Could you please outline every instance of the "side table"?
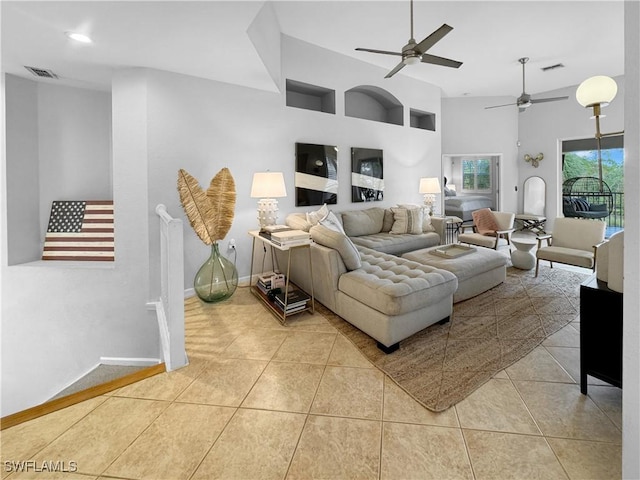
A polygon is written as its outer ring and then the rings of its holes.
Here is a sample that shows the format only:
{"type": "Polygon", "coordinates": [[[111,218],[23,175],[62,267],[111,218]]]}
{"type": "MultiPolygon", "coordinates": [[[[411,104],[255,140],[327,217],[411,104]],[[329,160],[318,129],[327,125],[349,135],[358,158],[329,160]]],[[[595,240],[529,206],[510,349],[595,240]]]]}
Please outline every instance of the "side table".
{"type": "Polygon", "coordinates": [[[252,253],[250,271],[250,291],[263,302],[274,315],[278,318],[281,323],[285,324],[288,316],[297,314],[306,311],[315,312],[315,303],[313,281],[313,274],[311,258],[310,247],[313,242],[311,239],[303,242],[283,246],[279,245],[260,235],[258,230],[248,232],[253,239],[252,246],[252,253]],[[271,299],[253,282],[256,242],[261,242],[270,248],[272,264],[275,258],[274,249],[287,252],[287,261],[284,303],[287,304],[290,286],[294,286],[299,289],[290,280],[291,252],[296,249],[306,249],[308,254],[310,285],[310,292],[305,292],[311,297],[307,307],[294,313],[288,313],[277,305],[275,301],[271,299]]]}
{"type": "Polygon", "coordinates": [[[446,232],[446,243],[448,244],[457,243],[457,237],[463,222],[461,218],[454,216],[445,216],[446,232]]]}
{"type": "Polygon", "coordinates": [[[511,260],[514,267],[524,270],[532,270],[535,266],[536,258],[531,251],[536,244],[536,241],[522,238],[516,239],[511,238],[511,242],[517,249],[511,252],[511,260]]]}

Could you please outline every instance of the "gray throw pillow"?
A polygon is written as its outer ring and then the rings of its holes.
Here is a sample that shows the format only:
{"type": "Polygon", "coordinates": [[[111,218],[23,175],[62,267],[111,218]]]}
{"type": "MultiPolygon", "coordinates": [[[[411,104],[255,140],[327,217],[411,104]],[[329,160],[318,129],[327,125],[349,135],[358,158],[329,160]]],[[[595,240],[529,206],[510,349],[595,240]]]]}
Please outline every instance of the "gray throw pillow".
{"type": "Polygon", "coordinates": [[[361,260],[359,251],[347,236],[343,233],[331,229],[321,224],[314,226],[309,230],[313,241],[319,244],[338,251],[345,265],[348,270],[354,270],[361,267],[361,260]]]}
{"type": "Polygon", "coordinates": [[[342,212],[342,223],[346,234],[351,237],[376,234],[382,231],[384,219],[384,209],[377,207],[372,207],[367,209],[346,211],[342,212]]]}

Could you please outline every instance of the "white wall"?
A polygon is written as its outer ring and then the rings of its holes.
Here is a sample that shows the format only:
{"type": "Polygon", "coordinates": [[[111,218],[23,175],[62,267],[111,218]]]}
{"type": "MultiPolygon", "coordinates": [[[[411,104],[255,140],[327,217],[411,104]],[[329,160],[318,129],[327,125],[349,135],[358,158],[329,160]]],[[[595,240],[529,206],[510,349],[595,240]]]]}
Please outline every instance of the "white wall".
{"type": "Polygon", "coordinates": [[[516,212],[517,206],[517,193],[515,187],[519,185],[518,178],[518,151],[517,147],[518,131],[518,110],[515,106],[490,109],[484,109],[488,106],[515,102],[514,97],[460,97],[460,98],[442,98],[442,122],[444,126],[442,134],[442,151],[445,155],[468,154],[502,154],[502,160],[500,184],[500,210],[516,212]]]}
{"type": "MultiPolygon", "coordinates": [[[[253,172],[268,170],[284,172],[288,196],[279,200],[280,211],[279,220],[283,223],[287,214],[296,210],[294,184],[295,142],[338,145],[338,204],[331,207],[337,210],[369,207],[374,205],[351,202],[351,174],[350,147],[382,148],[384,157],[385,197],[375,206],[389,206],[399,202],[419,203],[423,200],[418,191],[419,177],[440,175],[440,89],[401,75],[385,80],[385,70],[284,36],[282,40],[283,55],[282,93],[273,93],[158,71],[137,72],[140,77],[146,76],[148,91],[149,212],[159,203],[164,203],[172,215],[184,218],[176,188],[178,169],[185,168],[206,188],[214,175],[223,167],[229,168],[236,181],[237,197],[234,223],[220,250],[227,252],[228,239],[234,238],[237,243],[239,276],[249,276],[251,244],[247,231],[258,227],[256,216],[257,200],[249,197],[253,172]],[[344,91],[363,83],[385,88],[405,105],[404,127],[344,116],[344,91]],[[336,115],[285,106],[284,82],[287,78],[336,90],[336,115]],[[409,107],[437,114],[436,132],[409,127],[409,107]]],[[[191,288],[195,273],[208,256],[209,248],[200,241],[185,219],[185,288],[191,288]]],[[[151,268],[153,272],[159,241],[151,236],[151,268]]],[[[152,293],[156,287],[152,273],[152,293]]]]}
{"type": "Polygon", "coordinates": [[[7,90],[11,92],[6,99],[6,118],[11,120],[6,122],[6,157],[12,161],[6,162],[6,176],[12,180],[6,186],[6,202],[19,207],[7,212],[7,226],[6,230],[7,260],[9,264],[17,264],[35,260],[42,252],[42,242],[39,236],[39,206],[40,192],[38,152],[38,139],[37,83],[20,79],[14,76],[3,76],[7,90]]]}
{"type": "MultiPolygon", "coordinates": [[[[1,415],[5,416],[41,403],[99,363],[100,357],[141,358],[156,358],[160,355],[157,326],[154,315],[146,310],[146,302],[150,299],[148,288],[148,241],[146,175],[146,149],[138,148],[141,141],[146,148],[146,140],[116,127],[113,138],[113,196],[115,204],[115,263],[110,265],[74,267],[48,262],[8,265],[6,244],[10,216],[21,213],[20,197],[10,196],[0,219],[2,251],[1,267],[2,371],[1,415]]],[[[75,181],[65,184],[74,196],[82,194],[83,183],[98,182],[101,195],[106,194],[111,172],[103,165],[95,167],[101,173],[97,179],[91,170],[66,163],[71,157],[84,164],[89,160],[83,154],[94,152],[93,159],[111,157],[106,138],[110,138],[108,108],[98,93],[72,89],[41,89],[38,85],[34,90],[43,95],[43,114],[55,117],[54,125],[39,118],[40,112],[32,104],[38,98],[25,99],[26,114],[19,108],[7,109],[7,145],[24,143],[26,151],[7,149],[5,178],[8,195],[20,179],[13,176],[15,162],[29,161],[22,167],[32,175],[25,187],[42,184],[41,191],[29,194],[29,210],[46,194],[52,194],[54,187],[46,184],[68,175],[75,181]],[[54,159],[62,164],[64,172],[48,172],[54,159]],[[33,146],[42,153],[40,165],[32,150],[33,146]],[[21,136],[25,125],[30,137],[26,143],[21,136]],[[38,170],[51,176],[38,179],[38,170]],[[78,122],[75,114],[82,111],[83,121],[78,122]],[[100,134],[87,130],[105,128],[100,134]],[[63,108],[69,102],[74,108],[63,108]],[[66,172],[68,166],[74,173],[66,172]]],[[[128,117],[142,97],[135,84],[114,87],[113,106],[114,117],[128,117]]],[[[8,107],[16,100],[14,86],[21,92],[32,87],[9,79],[3,91],[8,107]]],[[[37,216],[30,224],[25,241],[42,242],[37,216]]],[[[145,125],[146,115],[140,120],[145,125]]]]}
{"type": "Polygon", "coordinates": [[[637,294],[640,290],[640,253],[637,240],[640,236],[640,191],[640,113],[640,34],[638,28],[640,24],[640,3],[628,0],[625,4],[625,81],[626,85],[624,126],[625,132],[625,204],[631,208],[625,208],[625,256],[623,347],[623,479],[640,479],[640,408],[640,320],[640,298],[637,294]]]}
{"type": "Polygon", "coordinates": [[[92,90],[57,86],[40,82],[38,86],[38,135],[40,194],[40,239],[44,238],[50,213],[51,202],[55,200],[112,200],[111,106],[111,94],[92,90]]]}
{"type": "MultiPolygon", "coordinates": [[[[519,181],[520,186],[528,176],[536,175],[542,177],[547,185],[547,200],[546,207],[547,225],[552,231],[554,218],[562,215],[562,180],[560,142],[567,139],[586,138],[593,138],[595,134],[595,121],[590,119],[593,114],[591,109],[585,109],[574,98],[578,85],[539,94],[534,97],[545,97],[568,96],[567,100],[533,105],[520,115],[519,128],[519,139],[521,143],[518,160],[520,176],[519,181]],[[533,155],[543,153],[545,158],[541,162],[537,169],[525,162],[523,158],[526,153],[533,155]]],[[[606,117],[601,119],[601,129],[603,133],[621,131],[624,127],[625,89],[624,77],[615,77],[618,87],[618,95],[610,105],[602,109],[606,117]]],[[[520,195],[518,206],[522,209],[522,195],[520,195]]]]}

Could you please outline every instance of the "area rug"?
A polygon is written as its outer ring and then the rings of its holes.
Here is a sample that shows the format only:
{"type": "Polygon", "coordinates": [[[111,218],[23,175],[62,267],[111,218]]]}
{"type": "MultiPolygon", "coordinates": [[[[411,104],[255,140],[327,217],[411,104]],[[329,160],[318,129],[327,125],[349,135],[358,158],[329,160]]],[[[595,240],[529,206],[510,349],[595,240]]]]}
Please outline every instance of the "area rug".
{"type": "Polygon", "coordinates": [[[435,412],[445,410],[462,400],[498,373],[529,353],[548,337],[579,316],[579,285],[589,276],[579,272],[558,268],[543,268],[536,279],[532,272],[508,267],[506,282],[474,298],[455,304],[451,321],[443,325],[433,325],[401,342],[398,350],[387,356],[376,347],[377,342],[320,304],[317,309],[373,363],[422,405],[435,412]]]}

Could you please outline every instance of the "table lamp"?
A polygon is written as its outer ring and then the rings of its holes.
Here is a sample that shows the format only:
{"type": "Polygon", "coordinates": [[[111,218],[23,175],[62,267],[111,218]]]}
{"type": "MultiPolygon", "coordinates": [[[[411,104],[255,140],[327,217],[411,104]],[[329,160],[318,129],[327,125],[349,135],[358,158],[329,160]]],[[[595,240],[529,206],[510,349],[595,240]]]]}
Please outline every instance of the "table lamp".
{"type": "Polygon", "coordinates": [[[259,198],[257,212],[257,216],[261,229],[270,225],[275,225],[277,220],[278,202],[276,198],[282,197],[286,197],[286,189],[283,172],[256,172],[253,176],[250,198],[259,198]]]}
{"type": "Polygon", "coordinates": [[[429,215],[433,215],[433,206],[435,202],[435,194],[441,193],[441,190],[439,180],[437,177],[428,177],[420,179],[419,189],[419,193],[424,194],[424,204],[428,207],[429,211],[429,215]]]}

